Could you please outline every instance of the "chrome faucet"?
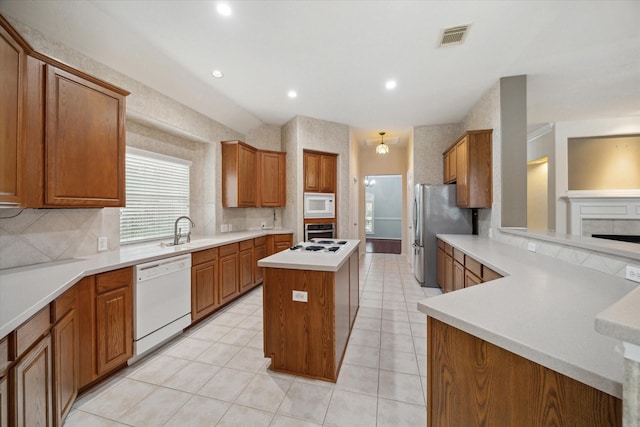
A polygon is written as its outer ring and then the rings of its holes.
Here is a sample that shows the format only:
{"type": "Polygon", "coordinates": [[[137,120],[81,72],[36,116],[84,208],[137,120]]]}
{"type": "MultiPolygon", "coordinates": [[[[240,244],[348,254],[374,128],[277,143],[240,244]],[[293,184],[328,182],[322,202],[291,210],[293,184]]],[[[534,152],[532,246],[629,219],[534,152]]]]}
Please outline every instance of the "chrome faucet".
{"type": "MultiPolygon", "coordinates": [[[[173,245],[179,245],[180,243],[180,238],[182,237],[181,230],[182,229],[178,229],[178,224],[181,219],[187,219],[191,224],[191,228],[195,227],[195,223],[187,216],[181,216],[176,219],[174,226],[174,238],[173,245]]],[[[191,232],[190,230],[187,234],[187,243],[190,243],[191,232]]]]}

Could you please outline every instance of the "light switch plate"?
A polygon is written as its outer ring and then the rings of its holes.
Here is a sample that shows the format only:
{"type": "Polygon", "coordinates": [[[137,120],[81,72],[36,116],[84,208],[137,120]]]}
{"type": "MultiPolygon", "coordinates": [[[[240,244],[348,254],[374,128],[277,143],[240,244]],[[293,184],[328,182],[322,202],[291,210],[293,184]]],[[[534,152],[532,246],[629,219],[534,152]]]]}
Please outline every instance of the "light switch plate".
{"type": "Polygon", "coordinates": [[[292,297],[293,301],[304,302],[308,302],[308,293],[305,291],[299,291],[293,290],[292,293],[292,297]]]}
{"type": "Polygon", "coordinates": [[[635,281],[640,283],[640,267],[628,265],[626,268],[626,278],[629,280],[635,281]]]}
{"type": "Polygon", "coordinates": [[[528,245],[527,249],[532,252],[536,252],[536,244],[532,242],[529,242],[528,245]]]}
{"type": "Polygon", "coordinates": [[[98,249],[97,247],[98,252],[104,251],[108,250],[108,238],[106,237],[98,237],[98,249]]]}

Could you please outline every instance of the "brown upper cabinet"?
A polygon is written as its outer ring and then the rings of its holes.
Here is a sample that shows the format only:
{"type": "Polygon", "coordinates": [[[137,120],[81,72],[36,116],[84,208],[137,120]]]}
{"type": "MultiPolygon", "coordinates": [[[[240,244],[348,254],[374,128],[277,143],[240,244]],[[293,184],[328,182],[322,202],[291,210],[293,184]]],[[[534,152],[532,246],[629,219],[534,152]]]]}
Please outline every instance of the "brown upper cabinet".
{"type": "Polygon", "coordinates": [[[286,153],[284,152],[258,150],[258,207],[282,207],[286,206],[286,153]]]}
{"type": "Polygon", "coordinates": [[[222,195],[223,207],[257,207],[257,202],[256,182],[257,178],[256,170],[257,162],[257,150],[241,141],[222,141],[222,195]]]}
{"type": "Polygon", "coordinates": [[[336,193],[337,154],[325,153],[305,150],[303,158],[304,168],[304,192],[329,193],[336,193]]]}
{"type": "Polygon", "coordinates": [[[448,149],[443,154],[444,183],[457,183],[457,206],[464,208],[491,208],[492,201],[492,129],[486,130],[468,131],[463,135],[448,149]]]}
{"type": "Polygon", "coordinates": [[[232,141],[222,141],[222,191],[223,207],[286,207],[286,153],[282,152],[258,150],[242,141],[236,140],[232,141]]]}
{"type": "Polygon", "coordinates": [[[0,117],[0,132],[8,136],[0,141],[2,171],[0,175],[0,203],[32,208],[53,207],[125,207],[125,97],[130,93],[34,51],[0,15],[0,51],[2,76],[5,82],[0,89],[2,102],[0,117]]]}
{"type": "Polygon", "coordinates": [[[25,79],[25,43],[0,14],[0,74],[2,78],[2,84],[0,84],[0,99],[2,103],[0,110],[0,169],[0,205],[16,206],[22,204],[22,180],[20,176],[22,169],[23,132],[24,118],[23,110],[25,79]]]}

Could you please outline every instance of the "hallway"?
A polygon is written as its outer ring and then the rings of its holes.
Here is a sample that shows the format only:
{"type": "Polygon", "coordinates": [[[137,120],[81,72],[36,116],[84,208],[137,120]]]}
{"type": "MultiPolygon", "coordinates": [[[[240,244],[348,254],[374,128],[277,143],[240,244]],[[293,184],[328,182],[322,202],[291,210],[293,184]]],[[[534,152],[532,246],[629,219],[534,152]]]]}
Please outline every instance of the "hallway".
{"type": "Polygon", "coordinates": [[[65,423],[66,427],[85,426],[335,426],[397,427],[426,425],[425,389],[426,361],[426,316],[416,310],[417,301],[440,293],[440,289],[421,288],[414,279],[405,258],[398,255],[366,254],[361,256],[360,269],[361,296],[360,307],[337,383],[332,383],[272,372],[268,368],[270,361],[262,356],[262,291],[260,287],[166,345],[141,362],[120,372],[111,379],[78,399],[65,423]]]}

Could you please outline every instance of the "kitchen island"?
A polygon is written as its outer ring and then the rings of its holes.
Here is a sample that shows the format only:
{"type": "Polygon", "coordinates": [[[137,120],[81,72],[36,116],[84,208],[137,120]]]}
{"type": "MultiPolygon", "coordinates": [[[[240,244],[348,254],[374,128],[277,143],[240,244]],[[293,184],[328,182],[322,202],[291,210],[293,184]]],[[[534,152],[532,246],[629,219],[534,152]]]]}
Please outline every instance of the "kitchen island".
{"type": "Polygon", "coordinates": [[[625,297],[637,287],[633,282],[478,236],[438,235],[440,239],[506,277],[418,302],[418,309],[428,316],[427,403],[429,425],[475,425],[479,424],[540,425],[622,425],[622,386],[624,376],[621,341],[598,334],[594,327],[595,318],[605,309],[625,297]]]}
{"type": "Polygon", "coordinates": [[[301,243],[294,249],[283,251],[258,261],[258,267],[264,267],[263,295],[264,325],[264,352],[266,358],[271,358],[271,370],[336,382],[359,305],[359,257],[358,252],[359,240],[336,240],[329,243],[301,243]],[[321,247],[318,251],[307,250],[309,246],[321,247]],[[338,248],[335,252],[329,248],[338,248]]]}

